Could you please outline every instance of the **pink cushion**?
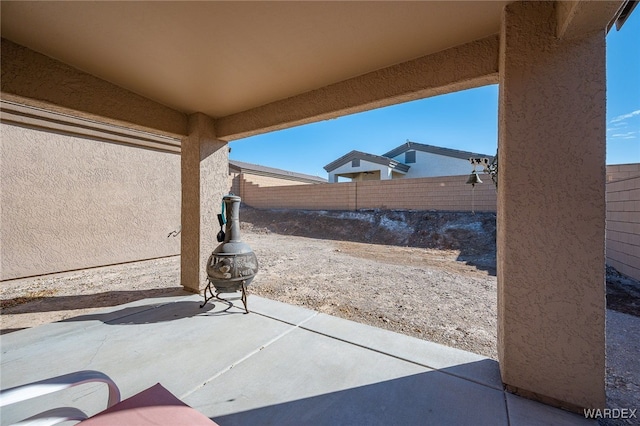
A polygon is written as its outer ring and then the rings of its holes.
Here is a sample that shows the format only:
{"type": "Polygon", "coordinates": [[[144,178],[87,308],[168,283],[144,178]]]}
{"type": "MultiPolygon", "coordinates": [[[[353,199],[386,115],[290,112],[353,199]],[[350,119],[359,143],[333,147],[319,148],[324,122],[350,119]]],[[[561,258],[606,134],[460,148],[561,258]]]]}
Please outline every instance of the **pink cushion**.
{"type": "Polygon", "coordinates": [[[205,425],[209,426],[217,424],[181,401],[158,383],[151,387],[101,412],[90,418],[80,422],[84,426],[142,425],[205,425]]]}

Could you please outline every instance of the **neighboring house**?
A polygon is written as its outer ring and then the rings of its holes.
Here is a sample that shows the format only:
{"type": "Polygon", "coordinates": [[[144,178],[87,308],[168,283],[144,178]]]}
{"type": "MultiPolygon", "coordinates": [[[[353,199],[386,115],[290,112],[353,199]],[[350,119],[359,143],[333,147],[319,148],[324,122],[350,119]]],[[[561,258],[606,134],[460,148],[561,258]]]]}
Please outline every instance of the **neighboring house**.
{"type": "Polygon", "coordinates": [[[327,183],[326,180],[320,177],[274,168],[254,164],[233,160],[229,160],[229,172],[231,192],[242,197],[243,193],[243,182],[247,182],[264,187],[273,186],[281,186],[307,184],[327,183]]]}
{"type": "Polygon", "coordinates": [[[369,180],[386,180],[391,179],[462,175],[470,173],[473,169],[469,161],[471,157],[487,158],[491,161],[494,156],[407,141],[407,142],[386,153],[381,156],[357,151],[352,151],[323,167],[329,174],[329,182],[338,182],[339,177],[349,178],[354,181],[369,180]]]}
{"type": "Polygon", "coordinates": [[[354,150],[323,167],[329,174],[329,182],[333,183],[338,182],[338,177],[342,177],[349,178],[353,181],[372,180],[385,180],[403,177],[409,170],[409,166],[400,162],[387,157],[366,153],[354,150]]]}

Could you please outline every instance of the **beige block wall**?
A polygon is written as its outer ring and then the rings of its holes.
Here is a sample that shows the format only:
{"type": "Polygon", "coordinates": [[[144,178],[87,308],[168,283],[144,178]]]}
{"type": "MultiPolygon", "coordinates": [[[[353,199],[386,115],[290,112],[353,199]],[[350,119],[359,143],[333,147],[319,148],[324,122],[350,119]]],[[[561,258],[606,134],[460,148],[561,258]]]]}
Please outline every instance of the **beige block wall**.
{"type": "Polygon", "coordinates": [[[243,202],[253,207],[260,208],[281,208],[321,210],[355,210],[355,190],[356,183],[339,183],[329,184],[264,187],[245,181],[243,187],[243,202]]]}
{"type": "Polygon", "coordinates": [[[607,170],[606,177],[606,181],[609,182],[640,176],[640,163],[634,163],[632,164],[608,165],[606,169],[607,170]]]}
{"type": "Polygon", "coordinates": [[[607,217],[606,240],[606,256],[608,264],[627,276],[640,280],[640,176],[636,177],[607,183],[607,217]]]}
{"type": "Polygon", "coordinates": [[[244,203],[257,208],[287,208],[329,210],[383,209],[390,209],[475,211],[496,211],[496,190],[488,174],[480,177],[485,182],[473,188],[465,183],[468,175],[431,178],[403,179],[384,181],[369,181],[310,185],[297,185],[274,187],[263,187],[245,180],[242,193],[244,203]]]}
{"type": "Polygon", "coordinates": [[[469,175],[407,179],[372,182],[358,182],[356,198],[356,209],[399,209],[422,210],[485,211],[496,211],[496,192],[495,187],[488,175],[481,175],[481,179],[484,183],[473,187],[465,183],[469,175]]]}
{"type": "Polygon", "coordinates": [[[0,159],[1,190],[0,195],[0,280],[23,277],[180,254],[180,238],[167,238],[168,234],[180,225],[180,155],[135,147],[86,139],[5,124],[1,124],[0,159]]]}
{"type": "Polygon", "coordinates": [[[302,182],[294,180],[254,174],[245,172],[241,173],[233,171],[230,171],[229,175],[230,183],[230,192],[236,195],[238,195],[244,198],[245,184],[247,183],[261,187],[293,186],[296,185],[310,185],[313,183],[307,182],[302,182]]]}
{"type": "Polygon", "coordinates": [[[295,180],[274,177],[268,176],[257,175],[245,172],[243,176],[245,180],[257,185],[262,186],[280,186],[303,185],[310,185],[311,183],[295,181],[295,180]]]}
{"type": "Polygon", "coordinates": [[[240,173],[234,172],[230,172],[229,175],[229,185],[230,191],[228,192],[232,193],[236,195],[242,196],[242,174],[240,173]]]}

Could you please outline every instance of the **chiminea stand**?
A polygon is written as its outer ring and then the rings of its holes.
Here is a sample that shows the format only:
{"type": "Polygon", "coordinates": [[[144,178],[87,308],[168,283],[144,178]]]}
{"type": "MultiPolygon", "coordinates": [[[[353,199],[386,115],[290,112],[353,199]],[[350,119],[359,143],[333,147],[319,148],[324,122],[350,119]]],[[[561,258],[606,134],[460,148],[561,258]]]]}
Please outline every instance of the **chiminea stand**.
{"type": "MultiPolygon", "coordinates": [[[[230,301],[219,296],[222,293],[227,293],[230,291],[220,291],[216,289],[214,293],[215,286],[209,279],[204,291],[204,295],[205,299],[202,305],[199,306],[202,308],[211,300],[215,298],[220,301],[229,305],[228,310],[235,305],[230,301]],[[207,296],[207,291],[209,292],[210,296],[207,296]]],[[[247,293],[245,281],[243,280],[241,283],[241,300],[244,306],[245,313],[249,313],[247,306],[247,293]]]]}

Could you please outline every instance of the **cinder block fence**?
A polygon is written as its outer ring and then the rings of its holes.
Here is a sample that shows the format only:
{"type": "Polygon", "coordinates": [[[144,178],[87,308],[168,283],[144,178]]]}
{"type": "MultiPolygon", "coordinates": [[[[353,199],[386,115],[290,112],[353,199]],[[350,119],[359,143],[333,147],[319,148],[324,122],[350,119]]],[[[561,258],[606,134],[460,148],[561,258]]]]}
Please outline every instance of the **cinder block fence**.
{"type": "Polygon", "coordinates": [[[321,210],[395,209],[426,210],[479,211],[496,211],[497,200],[495,187],[488,175],[480,175],[484,183],[473,187],[465,183],[468,176],[456,176],[378,181],[368,181],[309,185],[300,185],[264,187],[245,179],[240,184],[242,199],[247,205],[258,208],[283,208],[321,210]]]}
{"type": "Polygon", "coordinates": [[[640,280],[640,175],[635,177],[614,181],[607,183],[607,215],[606,238],[606,256],[608,264],[627,276],[640,280]]]}

